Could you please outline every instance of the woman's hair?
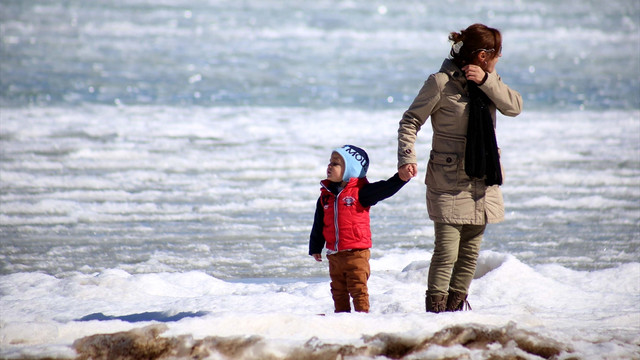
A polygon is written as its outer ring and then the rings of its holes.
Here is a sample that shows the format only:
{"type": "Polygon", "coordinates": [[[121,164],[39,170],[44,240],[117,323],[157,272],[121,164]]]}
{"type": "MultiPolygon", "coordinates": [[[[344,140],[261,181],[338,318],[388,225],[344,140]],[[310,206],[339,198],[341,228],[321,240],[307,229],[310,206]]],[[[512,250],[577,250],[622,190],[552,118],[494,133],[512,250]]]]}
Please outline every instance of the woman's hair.
{"type": "Polygon", "coordinates": [[[482,24],[473,24],[466,29],[459,32],[451,32],[448,39],[454,43],[450,52],[451,57],[454,63],[460,67],[473,63],[473,61],[478,51],[485,50],[490,60],[501,53],[501,35],[500,31],[482,24]]]}

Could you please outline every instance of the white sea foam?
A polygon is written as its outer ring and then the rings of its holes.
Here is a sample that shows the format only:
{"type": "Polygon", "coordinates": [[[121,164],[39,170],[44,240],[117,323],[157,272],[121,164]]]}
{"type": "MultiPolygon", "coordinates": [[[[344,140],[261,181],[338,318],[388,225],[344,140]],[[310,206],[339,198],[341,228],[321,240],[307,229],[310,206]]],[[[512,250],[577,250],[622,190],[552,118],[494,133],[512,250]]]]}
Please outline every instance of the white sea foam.
{"type": "MultiPolygon", "coordinates": [[[[63,108],[3,110],[2,140],[4,159],[0,168],[2,209],[0,215],[5,273],[29,270],[61,275],[81,269],[87,273],[120,267],[132,272],[200,270],[225,279],[240,277],[274,277],[294,271],[305,277],[321,274],[303,257],[281,264],[277,253],[304,254],[316,198],[330,149],[348,142],[366,147],[372,162],[368,176],[373,181],[390,177],[395,170],[395,135],[399,114],[395,111],[368,111],[332,108],[313,112],[303,108],[255,108],[86,107],[71,112],[63,108]],[[112,255],[94,260],[73,256],[74,246],[112,255]],[[191,253],[191,245],[211,248],[211,254],[191,253]],[[20,127],[25,118],[35,126],[20,127]],[[47,256],[43,255],[40,244],[47,244],[47,256]],[[326,131],[341,126],[341,132],[326,131]]],[[[484,248],[508,252],[534,265],[552,259],[573,268],[596,269],[634,260],[638,245],[640,162],[636,133],[640,128],[638,112],[581,112],[564,114],[528,112],[515,119],[500,117],[498,126],[506,176],[503,188],[508,215],[506,223],[488,228],[484,248]]],[[[375,247],[385,253],[396,250],[432,249],[433,229],[425,215],[423,173],[425,159],[421,157],[421,174],[393,197],[375,206],[371,212],[375,247]]],[[[430,128],[424,128],[416,144],[421,154],[429,152],[430,128]]]]}
{"type": "MultiPolygon", "coordinates": [[[[131,274],[122,270],[107,270],[93,274],[77,274],[62,279],[35,273],[19,273],[1,276],[2,306],[2,357],[16,357],[32,354],[43,354],[74,357],[71,345],[76,339],[94,334],[124,331],[162,322],[169,327],[161,336],[174,337],[187,334],[198,340],[207,337],[245,337],[252,334],[259,335],[267,346],[252,349],[251,358],[273,355],[273,346],[286,353],[302,346],[311,339],[326,344],[363,344],[364,337],[384,333],[420,341],[447,327],[460,325],[472,328],[478,324],[487,331],[493,327],[507,329],[511,326],[558,341],[567,349],[564,355],[587,359],[607,358],[612,352],[619,358],[631,358],[639,354],[640,332],[640,264],[632,263],[609,269],[589,272],[571,270],[557,265],[528,266],[508,254],[485,251],[480,256],[477,274],[470,290],[470,300],[474,309],[469,312],[437,314],[424,314],[424,292],[430,254],[415,252],[385,255],[372,262],[370,288],[372,311],[368,314],[333,314],[327,277],[312,280],[280,279],[233,282],[220,280],[201,272],[131,274]]],[[[439,350],[457,354],[478,351],[461,347],[450,347],[439,350]]],[[[484,350],[486,355],[493,351],[489,347],[484,350]]],[[[494,346],[493,352],[505,349],[494,346]]]]}

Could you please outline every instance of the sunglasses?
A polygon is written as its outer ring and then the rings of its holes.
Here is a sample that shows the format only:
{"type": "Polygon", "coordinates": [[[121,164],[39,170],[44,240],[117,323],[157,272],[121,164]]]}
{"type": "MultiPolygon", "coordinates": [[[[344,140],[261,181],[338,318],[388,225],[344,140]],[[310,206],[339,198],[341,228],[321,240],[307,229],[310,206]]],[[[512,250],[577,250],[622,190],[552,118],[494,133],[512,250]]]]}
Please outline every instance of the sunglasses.
{"type": "MultiPolygon", "coordinates": [[[[496,49],[488,49],[480,48],[482,49],[477,49],[472,52],[472,54],[476,53],[477,52],[484,51],[488,53],[491,53],[496,52],[496,49]]],[[[500,54],[501,52],[501,48],[499,53],[500,54]]]]}
{"type": "Polygon", "coordinates": [[[472,53],[472,54],[477,52],[484,51],[488,53],[496,52],[495,51],[495,49],[481,49],[483,48],[475,50],[472,53]]]}

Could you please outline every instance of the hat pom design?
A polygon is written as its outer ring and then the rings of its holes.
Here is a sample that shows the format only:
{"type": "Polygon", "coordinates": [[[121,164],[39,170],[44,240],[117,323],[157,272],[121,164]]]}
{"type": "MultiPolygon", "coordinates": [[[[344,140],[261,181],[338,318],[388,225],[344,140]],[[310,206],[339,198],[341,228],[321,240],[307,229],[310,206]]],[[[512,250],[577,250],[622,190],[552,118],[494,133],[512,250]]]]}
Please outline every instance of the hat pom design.
{"type": "Polygon", "coordinates": [[[367,153],[361,148],[351,145],[345,145],[341,148],[335,149],[334,151],[341,155],[345,162],[345,166],[343,178],[343,181],[349,181],[350,178],[360,178],[365,177],[369,166],[369,159],[367,153]]]}

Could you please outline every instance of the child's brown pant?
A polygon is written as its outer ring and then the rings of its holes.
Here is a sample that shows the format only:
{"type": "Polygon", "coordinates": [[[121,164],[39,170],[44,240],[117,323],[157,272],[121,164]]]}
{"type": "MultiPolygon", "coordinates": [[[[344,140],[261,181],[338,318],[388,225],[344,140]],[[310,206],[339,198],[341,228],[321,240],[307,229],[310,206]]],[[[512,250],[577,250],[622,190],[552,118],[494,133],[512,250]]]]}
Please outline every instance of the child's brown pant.
{"type": "Polygon", "coordinates": [[[350,312],[351,310],[349,297],[353,298],[354,310],[360,312],[369,312],[369,298],[367,284],[368,279],[370,275],[370,264],[369,266],[370,253],[369,249],[361,250],[343,251],[327,256],[329,263],[329,269],[331,280],[331,291],[334,302],[335,312],[350,312]]]}

